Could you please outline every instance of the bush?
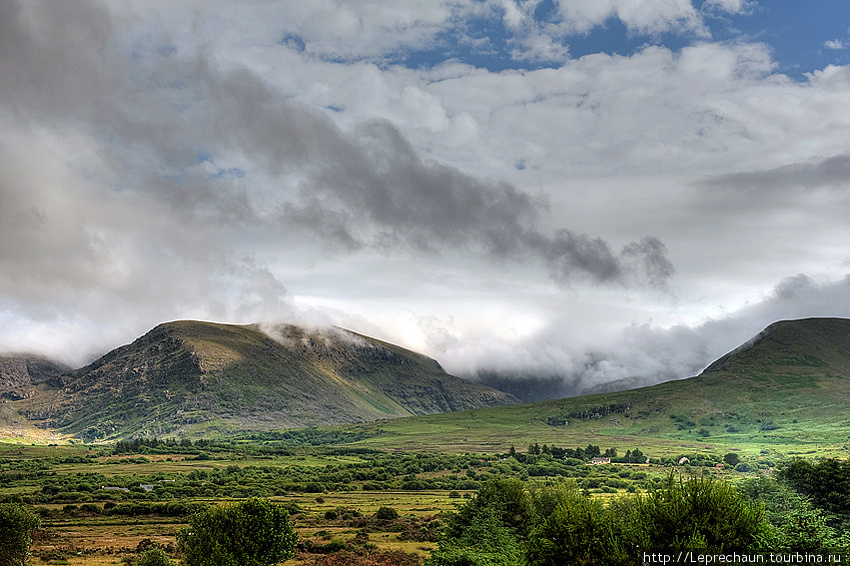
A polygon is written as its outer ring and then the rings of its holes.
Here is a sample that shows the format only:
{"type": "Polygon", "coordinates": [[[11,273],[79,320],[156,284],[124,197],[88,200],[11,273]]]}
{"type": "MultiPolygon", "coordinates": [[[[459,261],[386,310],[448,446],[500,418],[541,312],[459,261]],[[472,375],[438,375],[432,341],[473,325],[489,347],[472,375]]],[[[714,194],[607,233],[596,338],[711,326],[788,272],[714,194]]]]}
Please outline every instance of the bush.
{"type": "Polygon", "coordinates": [[[537,516],[531,496],[525,491],[525,484],[517,479],[496,477],[485,482],[475,497],[465,504],[458,513],[449,516],[444,536],[439,542],[439,549],[433,552],[430,564],[437,566],[512,566],[520,564],[521,554],[521,541],[527,537],[537,520],[537,516]]]}
{"type": "Polygon", "coordinates": [[[608,566],[631,563],[621,543],[621,527],[618,523],[616,512],[605,509],[601,501],[586,497],[573,490],[561,490],[559,494],[560,501],[554,509],[532,533],[528,547],[527,558],[529,566],[546,566],[604,564],[608,566]]]}
{"type": "Polygon", "coordinates": [[[161,548],[152,548],[145,551],[139,558],[135,565],[136,566],[174,566],[175,564],[161,548]]]}
{"type": "Polygon", "coordinates": [[[399,513],[395,509],[386,506],[382,506],[376,511],[375,517],[377,520],[388,521],[394,520],[399,518],[399,513]]]}
{"type": "Polygon", "coordinates": [[[648,495],[636,497],[632,518],[633,524],[630,529],[639,548],[663,551],[705,550],[710,553],[751,550],[756,548],[768,533],[769,527],[765,519],[764,508],[748,501],[730,484],[705,477],[675,480],[671,473],[663,487],[652,489],[648,495]]]}
{"type": "Polygon", "coordinates": [[[28,562],[32,540],[33,531],[40,526],[40,518],[27,508],[15,503],[2,503],[0,507],[0,534],[0,566],[19,566],[28,562]]]}
{"type": "MultiPolygon", "coordinates": [[[[491,507],[476,507],[472,516],[460,531],[455,530],[458,536],[446,536],[438,542],[439,549],[432,552],[429,564],[433,566],[519,566],[520,560],[519,542],[514,535],[513,530],[505,526],[491,507]]],[[[475,505],[472,501],[469,505],[475,505]]]]}
{"type": "Polygon", "coordinates": [[[178,532],[178,545],[184,554],[183,564],[187,566],[265,566],[278,563],[292,557],[297,538],[288,513],[283,506],[264,499],[252,498],[233,506],[223,507],[212,507],[191,517],[189,526],[178,532]]]}

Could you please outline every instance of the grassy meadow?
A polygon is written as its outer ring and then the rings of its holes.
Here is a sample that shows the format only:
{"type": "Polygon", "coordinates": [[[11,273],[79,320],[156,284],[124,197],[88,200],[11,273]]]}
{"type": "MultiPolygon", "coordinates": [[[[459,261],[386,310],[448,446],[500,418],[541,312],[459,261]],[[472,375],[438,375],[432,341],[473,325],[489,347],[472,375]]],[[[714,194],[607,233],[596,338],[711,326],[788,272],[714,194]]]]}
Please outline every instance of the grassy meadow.
{"type": "Polygon", "coordinates": [[[43,518],[34,547],[34,563],[94,565],[126,563],[141,549],[155,545],[174,552],[177,534],[197,505],[225,504],[254,496],[266,497],[289,507],[301,541],[295,558],[286,564],[323,564],[329,555],[346,549],[373,555],[395,551],[420,562],[434,549],[445,515],[465,502],[482,483],[493,477],[520,477],[531,487],[572,483],[588,495],[605,500],[641,493],[672,472],[736,480],[770,473],[776,463],[776,447],[772,442],[752,443],[741,449],[727,444],[606,433],[595,418],[579,427],[546,425],[530,405],[502,408],[499,421],[490,409],[337,428],[308,429],[298,434],[278,433],[249,438],[194,442],[188,447],[170,439],[156,446],[63,444],[49,445],[0,444],[0,500],[31,504],[43,518]],[[591,466],[579,460],[552,456],[551,448],[592,449],[614,449],[620,458],[638,448],[641,462],[591,466]],[[723,463],[723,455],[731,450],[752,467],[744,474],[723,463]],[[391,521],[378,521],[375,516],[382,507],[392,508],[399,516],[391,521]],[[690,463],[678,465],[681,456],[689,457],[690,463]],[[517,456],[506,454],[513,445],[517,456]]]}

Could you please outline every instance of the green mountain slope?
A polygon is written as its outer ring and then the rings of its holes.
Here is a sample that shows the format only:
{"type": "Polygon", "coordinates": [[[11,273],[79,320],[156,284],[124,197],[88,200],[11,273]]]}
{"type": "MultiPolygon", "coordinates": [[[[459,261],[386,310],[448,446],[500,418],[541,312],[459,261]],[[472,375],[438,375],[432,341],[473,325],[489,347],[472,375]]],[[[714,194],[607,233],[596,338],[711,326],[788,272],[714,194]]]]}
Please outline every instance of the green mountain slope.
{"type": "Polygon", "coordinates": [[[91,439],[146,434],[207,434],[236,431],[258,431],[334,423],[357,422],[517,402],[508,394],[446,374],[434,360],[389,344],[341,330],[311,331],[286,325],[265,333],[256,325],[242,326],[191,321],[179,321],[160,325],[132,343],[112,351],[86,367],[57,376],[40,385],[36,395],[21,406],[21,415],[44,426],[91,439]]]}
{"type": "Polygon", "coordinates": [[[533,442],[582,447],[589,443],[626,449],[641,446],[658,455],[689,449],[740,449],[745,451],[790,454],[824,449],[846,453],[850,443],[850,319],[816,318],[777,322],[744,345],[713,363],[698,376],[636,389],[513,406],[397,420],[380,426],[387,435],[367,440],[373,446],[433,447],[433,438],[440,438],[442,449],[462,451],[520,449],[533,442]]]}

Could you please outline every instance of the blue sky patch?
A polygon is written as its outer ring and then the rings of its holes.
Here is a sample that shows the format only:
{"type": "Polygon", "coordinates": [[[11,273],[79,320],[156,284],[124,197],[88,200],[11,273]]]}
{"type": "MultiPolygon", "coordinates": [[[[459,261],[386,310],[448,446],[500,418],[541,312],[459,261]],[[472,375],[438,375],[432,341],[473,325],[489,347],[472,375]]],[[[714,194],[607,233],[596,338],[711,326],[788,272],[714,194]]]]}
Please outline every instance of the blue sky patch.
{"type": "MultiPolygon", "coordinates": [[[[596,53],[629,56],[648,45],[660,45],[676,52],[687,46],[707,41],[763,43],[769,46],[778,70],[796,80],[803,80],[806,74],[831,64],[842,65],[850,63],[850,8],[846,0],[818,0],[814,2],[785,1],[752,3],[741,13],[732,14],[701,3],[695,5],[710,36],[691,29],[672,29],[656,35],[633,32],[620,18],[612,16],[586,33],[571,33],[559,37],[549,36],[556,44],[567,48],[572,59],[596,53]]],[[[429,68],[450,60],[455,60],[494,72],[510,69],[558,68],[564,61],[528,56],[522,41],[531,34],[544,34],[561,24],[560,17],[553,0],[544,0],[538,4],[522,30],[514,30],[505,25],[502,10],[494,10],[486,16],[466,20],[453,29],[439,33],[428,49],[405,52],[386,62],[416,69],[429,68]]]]}

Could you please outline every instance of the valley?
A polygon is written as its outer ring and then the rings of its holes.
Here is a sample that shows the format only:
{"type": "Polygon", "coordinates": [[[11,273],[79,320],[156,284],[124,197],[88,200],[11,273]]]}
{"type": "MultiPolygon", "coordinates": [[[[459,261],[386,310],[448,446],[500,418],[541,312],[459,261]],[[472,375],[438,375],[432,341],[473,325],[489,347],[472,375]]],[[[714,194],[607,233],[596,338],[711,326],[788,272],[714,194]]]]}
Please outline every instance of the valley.
{"type": "MultiPolygon", "coordinates": [[[[143,398],[153,403],[152,414],[163,420],[167,412],[156,407],[185,408],[188,397],[146,397],[155,384],[175,393],[180,386],[203,388],[252,375],[272,392],[278,383],[261,371],[263,357],[251,354],[258,345],[254,328],[203,326],[206,337],[222,332],[214,341],[197,339],[198,327],[171,324],[163,330],[171,343],[150,335],[79,370],[52,371],[23,385],[21,363],[1,407],[6,438],[0,445],[0,502],[31,506],[43,520],[33,546],[34,557],[42,563],[92,565],[133,563],[144,549],[158,547],[177,557],[176,534],[200,508],[262,497],[287,506],[301,540],[290,565],[375,564],[419,564],[436,550],[447,520],[491,480],[516,478],[533,494],[542,489],[568,489],[606,504],[652,493],[672,478],[701,478],[743,486],[771,478],[796,459],[814,463],[824,458],[845,459],[850,443],[846,407],[850,392],[850,322],[840,318],[778,322],[698,375],[645,388],[538,402],[374,419],[334,416],[343,423],[274,428],[264,403],[243,431],[222,411],[203,426],[185,427],[185,418],[160,427],[175,434],[150,435],[121,402],[106,402],[116,390],[125,391],[135,407],[143,398]],[[107,439],[90,438],[91,418],[119,423],[135,433],[107,439]],[[27,419],[49,394],[61,410],[44,419],[27,419]],[[72,410],[60,400],[60,393],[93,400],[72,410]],[[608,464],[591,465],[592,456],[610,456],[608,464]],[[143,359],[139,353],[153,351],[158,355],[143,359]],[[210,422],[228,423],[219,429],[210,422]]],[[[413,380],[431,379],[440,370],[436,362],[386,346],[364,344],[356,340],[381,370],[362,381],[374,390],[402,366],[414,367],[413,380]]],[[[330,338],[319,346],[313,336],[311,346],[317,364],[354,384],[352,367],[373,371],[330,338]]],[[[399,398],[405,379],[390,387],[384,382],[383,399],[399,398]]],[[[421,396],[408,413],[425,412],[430,400],[421,396]]],[[[495,395],[472,387],[473,395],[495,395]]]]}

